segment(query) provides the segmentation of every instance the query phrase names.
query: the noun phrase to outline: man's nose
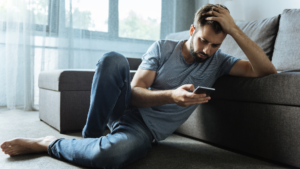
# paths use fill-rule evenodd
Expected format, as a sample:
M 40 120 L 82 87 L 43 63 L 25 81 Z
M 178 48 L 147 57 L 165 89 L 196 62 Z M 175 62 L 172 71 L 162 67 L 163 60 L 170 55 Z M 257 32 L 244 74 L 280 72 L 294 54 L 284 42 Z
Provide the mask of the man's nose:
M 210 52 L 211 48 L 210 45 L 206 45 L 203 50 L 203 52 L 209 56 L 210 56 Z

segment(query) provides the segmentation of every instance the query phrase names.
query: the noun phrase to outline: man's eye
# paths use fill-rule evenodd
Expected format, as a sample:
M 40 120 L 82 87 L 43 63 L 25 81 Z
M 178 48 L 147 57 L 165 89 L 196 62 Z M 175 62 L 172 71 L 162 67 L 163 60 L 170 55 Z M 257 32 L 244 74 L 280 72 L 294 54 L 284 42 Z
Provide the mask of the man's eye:
M 201 40 L 202 42 L 207 43 L 207 41 L 202 39 Z
M 215 48 L 219 46 L 220 45 L 212 45 L 213 48 Z

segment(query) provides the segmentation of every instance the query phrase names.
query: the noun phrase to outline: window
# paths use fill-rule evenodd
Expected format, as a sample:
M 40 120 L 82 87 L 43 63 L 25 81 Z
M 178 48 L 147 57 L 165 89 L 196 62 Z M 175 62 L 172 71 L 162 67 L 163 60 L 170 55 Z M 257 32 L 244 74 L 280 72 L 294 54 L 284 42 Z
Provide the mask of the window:
M 27 14 L 33 14 L 35 23 L 38 25 L 47 25 L 48 23 L 48 10 L 49 0 L 27 0 L 23 1 L 13 0 L 1 0 L 0 3 L 0 16 L 1 14 L 0 20 L 2 21 L 6 19 L 8 16 L 10 21 L 21 23 L 23 20 L 22 15 L 25 13 L 22 11 L 26 10 L 30 13 Z M 30 3 L 26 3 L 26 2 L 30 1 Z M 9 11 L 9 14 L 7 14 L 7 11 Z
M 97 37 L 97 38 L 123 41 L 130 40 L 142 40 L 147 42 L 160 39 L 161 7 L 161 0 L 150 0 L 146 1 L 134 0 L 83 0 L 64 0 L 65 18 L 65 27 L 68 28 L 72 24 L 72 29 L 79 29 L 82 31 L 86 31 L 85 36 L 89 36 L 89 33 L 93 33 L 93 38 Z M 58 4 L 62 3 L 57 0 L 51 0 L 56 2 Z M 60 5 L 52 5 L 57 8 Z M 61 16 L 57 17 L 61 19 Z M 51 24 L 55 26 L 55 23 Z
M 158 40 L 160 37 L 161 9 L 161 0 L 141 1 L 142 0 L 119 0 L 119 37 L 150 40 Z
M 66 28 L 71 28 L 77 31 L 85 32 L 80 36 L 90 37 L 89 33 L 93 33 L 93 38 L 116 40 L 124 41 L 128 40 L 147 41 L 159 40 L 161 35 L 161 18 L 162 0 L 82 0 L 27 0 L 23 1 L 13 0 L 1 0 L 0 3 L 0 18 L 14 17 L 15 23 L 22 23 L 22 10 L 26 10 L 31 11 L 34 16 L 34 21 L 37 31 L 43 31 L 46 29 L 50 36 L 57 36 L 59 29 Z M 10 12 L 9 16 L 5 16 L 8 9 Z M 23 3 L 27 1 L 31 3 Z
M 72 27 L 78 29 L 83 29 L 91 31 L 95 31 L 108 32 L 108 24 L 109 4 L 109 0 L 80 0 L 82 1 L 76 0 L 65 0 L 65 16 L 66 18 L 65 23 L 68 28 L 72 23 Z M 72 22 L 71 20 L 72 17 Z

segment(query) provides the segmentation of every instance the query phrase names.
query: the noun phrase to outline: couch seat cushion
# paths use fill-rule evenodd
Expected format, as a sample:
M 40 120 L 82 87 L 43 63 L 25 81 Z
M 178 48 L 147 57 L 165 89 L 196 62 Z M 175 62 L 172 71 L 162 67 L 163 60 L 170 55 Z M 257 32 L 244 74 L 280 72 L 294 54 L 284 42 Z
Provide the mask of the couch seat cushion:
M 274 104 L 300 106 L 300 72 L 283 72 L 259 78 L 248 78 L 232 76 L 227 75 L 222 77 L 217 80 L 213 86 L 216 90 L 211 96 L 212 99 L 216 98 L 221 99 L 231 100 L 238 101 L 256 102 Z

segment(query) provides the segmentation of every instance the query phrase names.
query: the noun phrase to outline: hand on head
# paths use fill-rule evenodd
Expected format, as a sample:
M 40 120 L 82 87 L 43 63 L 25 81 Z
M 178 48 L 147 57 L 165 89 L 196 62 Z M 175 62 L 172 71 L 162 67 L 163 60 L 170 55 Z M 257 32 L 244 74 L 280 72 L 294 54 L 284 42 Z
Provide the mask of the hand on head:
M 225 33 L 230 34 L 234 33 L 234 32 L 237 27 L 237 26 L 234 21 L 228 10 L 222 7 L 214 6 L 211 11 L 201 14 L 204 15 L 212 15 L 206 18 L 206 20 L 208 20 L 217 21 L 221 26 Z

